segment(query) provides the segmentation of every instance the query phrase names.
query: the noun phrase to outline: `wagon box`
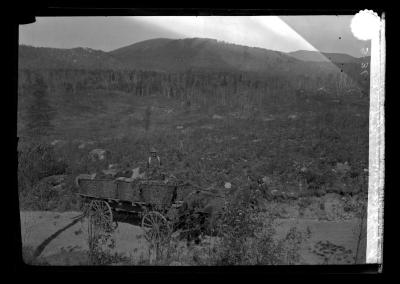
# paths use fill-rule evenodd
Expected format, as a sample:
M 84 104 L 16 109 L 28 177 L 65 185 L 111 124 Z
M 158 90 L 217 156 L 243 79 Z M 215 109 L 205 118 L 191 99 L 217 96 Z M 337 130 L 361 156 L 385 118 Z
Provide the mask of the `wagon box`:
M 158 205 L 162 205 L 171 206 L 171 205 L 176 197 L 176 185 L 172 184 L 167 184 L 160 182 L 141 182 L 139 186 L 142 198 L 143 201 L 149 204 Z
M 138 180 L 130 181 L 103 179 L 79 179 L 79 189 L 78 194 L 95 198 L 114 199 L 132 202 L 143 202 L 151 204 L 166 205 L 170 205 L 175 201 L 182 201 L 192 190 L 191 188 L 179 183 L 171 181 L 167 182 L 155 180 Z
M 134 225 L 140 220 L 147 239 L 158 242 L 167 241 L 171 231 L 179 228 L 186 223 L 186 217 L 193 211 L 194 207 L 199 207 L 194 211 L 205 213 L 196 221 L 203 222 L 202 217 L 212 219 L 216 212 L 220 211 L 223 200 L 217 191 L 209 190 L 194 189 L 195 186 L 188 183 L 177 182 L 176 180 L 135 180 L 131 181 L 121 180 L 99 179 L 79 179 L 78 183 L 79 187 L 78 194 L 83 198 L 83 210 L 85 215 L 89 216 L 89 224 L 90 228 L 98 226 L 98 222 L 102 228 L 112 228 L 120 222 L 130 223 Z M 89 231 L 94 233 L 94 229 Z
M 79 194 L 95 197 L 102 198 L 116 198 L 116 193 L 117 185 L 113 180 L 101 179 L 91 180 L 93 179 L 81 179 L 79 182 Z
M 137 184 L 137 182 L 116 181 L 115 180 L 116 186 L 115 199 L 134 201 L 140 201 L 140 190 Z

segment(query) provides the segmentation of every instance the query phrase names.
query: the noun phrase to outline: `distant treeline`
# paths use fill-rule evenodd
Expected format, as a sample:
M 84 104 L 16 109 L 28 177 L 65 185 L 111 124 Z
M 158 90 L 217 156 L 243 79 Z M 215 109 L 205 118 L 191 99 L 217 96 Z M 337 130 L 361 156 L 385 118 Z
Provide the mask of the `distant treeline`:
M 231 104 L 240 103 L 245 96 L 258 104 L 269 103 L 273 100 L 289 99 L 299 89 L 303 89 L 308 93 L 314 93 L 323 86 L 332 95 L 339 96 L 344 95 L 348 90 L 353 89 L 362 90 L 361 83 L 354 80 L 354 76 L 349 76 L 342 71 L 316 74 L 312 76 L 307 75 L 289 76 L 262 76 L 256 73 L 193 71 L 177 73 L 169 73 L 149 71 L 105 70 L 66 70 L 60 69 L 52 70 L 19 69 L 19 92 L 38 83 L 46 85 L 50 93 L 56 91 L 65 91 L 74 93 L 87 90 L 94 90 L 98 89 L 131 93 L 136 96 L 162 95 L 166 97 L 192 101 L 199 103 L 214 103 Z

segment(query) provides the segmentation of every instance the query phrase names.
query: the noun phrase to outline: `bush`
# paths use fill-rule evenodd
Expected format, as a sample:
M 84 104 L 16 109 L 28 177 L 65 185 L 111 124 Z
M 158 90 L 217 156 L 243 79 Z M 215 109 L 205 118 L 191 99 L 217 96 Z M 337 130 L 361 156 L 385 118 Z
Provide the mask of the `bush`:
M 284 245 L 274 239 L 275 231 L 272 217 L 267 214 L 267 217 L 256 205 L 260 197 L 258 192 L 251 188 L 238 193 L 227 205 L 221 216 L 218 220 L 215 229 L 220 239 L 220 244 L 216 249 L 214 259 L 215 265 L 229 265 L 278 264 L 283 262 L 282 257 L 284 250 Z
M 22 191 L 28 189 L 30 189 L 42 179 L 49 176 L 56 175 L 64 174 L 66 170 L 67 166 L 62 160 L 57 160 L 53 147 L 47 145 L 41 144 L 34 144 L 21 149 L 18 153 L 18 182 L 19 190 Z

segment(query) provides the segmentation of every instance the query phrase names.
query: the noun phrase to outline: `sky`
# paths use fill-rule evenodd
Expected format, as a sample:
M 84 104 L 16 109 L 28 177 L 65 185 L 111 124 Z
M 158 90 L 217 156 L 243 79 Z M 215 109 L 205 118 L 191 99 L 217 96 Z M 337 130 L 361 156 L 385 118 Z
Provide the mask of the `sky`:
M 108 17 L 37 17 L 35 23 L 19 26 L 19 40 L 20 44 L 44 47 L 67 48 L 86 47 L 105 51 L 109 51 L 144 40 L 155 38 L 170 38 L 174 39 L 196 37 L 212 38 L 226 42 L 287 52 L 299 50 L 317 50 L 323 52 L 345 53 L 357 57 L 362 57 L 361 48 L 369 46 L 369 41 L 361 41 L 354 37 L 351 31 L 350 25 L 352 16 L 341 16 L 205 16 L 160 16 Z

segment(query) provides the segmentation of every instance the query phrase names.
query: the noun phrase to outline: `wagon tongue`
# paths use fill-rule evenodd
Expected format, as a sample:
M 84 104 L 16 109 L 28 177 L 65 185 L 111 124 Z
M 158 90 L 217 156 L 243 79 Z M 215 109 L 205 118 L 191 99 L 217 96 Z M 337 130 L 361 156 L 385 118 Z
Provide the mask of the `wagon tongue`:
M 74 220 L 85 217 L 85 213 L 83 213 L 81 214 L 73 217 L 70 219 Z

